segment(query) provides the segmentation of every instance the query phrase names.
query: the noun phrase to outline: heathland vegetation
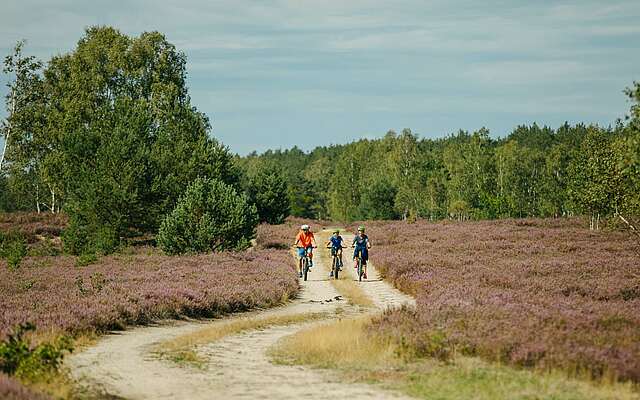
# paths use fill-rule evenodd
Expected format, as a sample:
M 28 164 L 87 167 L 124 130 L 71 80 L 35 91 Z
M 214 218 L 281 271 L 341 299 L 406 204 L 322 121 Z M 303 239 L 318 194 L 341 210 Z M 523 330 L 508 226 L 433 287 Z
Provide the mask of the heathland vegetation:
M 640 274 L 638 270 L 638 245 L 627 235 L 615 232 L 595 233 L 582 226 L 579 220 L 529 219 L 466 223 L 388 223 L 371 225 L 370 231 L 377 243 L 375 257 L 377 267 L 396 285 L 416 297 L 417 308 L 388 311 L 374 322 L 377 329 L 413 348 L 417 354 L 435 355 L 456 352 L 520 366 L 547 369 L 558 368 L 599 378 L 603 376 L 640 382 Z M 434 345 L 433 336 L 442 339 Z

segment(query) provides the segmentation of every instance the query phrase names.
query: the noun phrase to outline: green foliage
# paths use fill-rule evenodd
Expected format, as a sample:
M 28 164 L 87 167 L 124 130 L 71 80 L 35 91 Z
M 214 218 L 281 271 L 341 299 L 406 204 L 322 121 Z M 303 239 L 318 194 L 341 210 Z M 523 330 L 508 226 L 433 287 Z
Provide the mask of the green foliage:
M 110 27 L 90 27 L 72 52 L 53 57 L 46 65 L 19 54 L 4 64 L 14 68 L 18 59 L 26 72 L 16 74 L 18 107 L 8 118 L 12 134 L 8 158 L 11 162 L 12 193 L 32 193 L 29 203 L 56 212 L 63 207 L 72 221 L 64 236 L 65 248 L 73 254 L 112 252 L 122 240 L 139 233 L 155 231 L 166 214 L 171 211 L 190 182 L 199 177 L 214 177 L 230 184 L 238 184 L 238 174 L 228 149 L 209 137 L 210 125 L 208 119 L 191 105 L 186 84 L 186 57 L 158 32 L 146 32 L 135 38 L 129 37 Z
M 61 336 L 51 342 L 46 342 L 33 346 L 25 336 L 26 334 L 35 330 L 35 326 L 31 324 L 23 324 L 16 327 L 14 332 L 7 337 L 4 341 L 0 342 L 0 371 L 8 375 L 14 375 L 22 378 L 31 379 L 35 379 L 43 374 L 57 370 L 61 365 L 65 353 L 72 351 L 71 340 L 65 336 Z
M 75 266 L 79 267 L 83 267 L 89 265 L 90 265 L 96 262 L 98 258 L 97 258 L 96 254 L 92 253 L 84 253 L 79 256 L 76 260 Z
M 626 186 L 624 182 L 624 175 L 620 169 L 621 165 L 618 161 L 619 153 L 614 147 L 614 133 L 601 130 L 595 127 L 590 127 L 587 134 L 581 146 L 581 150 L 570 165 L 570 173 L 572 177 L 569 187 L 569 196 L 580 212 L 592 216 L 592 228 L 598 228 L 598 222 L 600 218 L 615 212 L 624 206 Z
M 0 258 L 6 259 L 10 269 L 15 269 L 19 267 L 22 260 L 27 254 L 27 249 L 26 240 L 23 235 L 18 232 L 0 232 Z
M 364 192 L 361 199 L 359 212 L 363 219 L 372 220 L 379 220 L 396 219 L 398 215 L 395 209 L 395 201 L 397 190 L 391 183 L 383 180 L 375 180 Z
M 259 220 L 270 224 L 281 224 L 289 214 L 290 210 L 290 204 L 288 196 L 288 187 L 286 182 L 280 171 L 276 166 L 270 165 L 263 165 L 250 179 L 248 190 L 249 201 L 256 206 L 258 214 Z
M 594 216 L 595 228 L 599 219 L 625 214 L 627 218 L 640 215 L 640 127 L 638 107 L 640 89 L 636 83 L 628 92 L 634 103 L 628 123 L 609 129 L 592 126 L 563 124 L 556 130 L 535 125 L 518 127 L 505 139 L 492 139 L 485 128 L 472 133 L 462 131 L 442 139 L 420 139 L 406 128 L 400 135 L 390 131 L 380 140 L 362 140 L 342 146 L 319 147 L 306 155 L 297 149 L 254 154 L 239 161 L 246 171 L 265 162 L 274 163 L 282 170 L 289 185 L 291 214 L 336 220 L 440 218 L 461 219 L 540 217 L 557 217 L 584 214 Z
M 108 254 L 114 251 L 120 245 L 120 239 L 115 229 L 101 221 L 95 215 L 86 215 L 79 212 L 70 214 L 69 223 L 67 227 L 62 234 L 62 238 L 65 251 L 71 254 L 76 255 L 93 254 L 97 252 L 103 254 Z
M 226 147 L 209 137 L 211 127 L 208 118 L 192 105 L 186 83 L 186 57 L 159 32 L 148 32 L 132 38 L 110 27 L 89 27 L 74 49 L 45 63 L 23 53 L 24 43 L 20 42 L 5 60 L 4 72 L 8 74 L 7 117 L 0 127 L 0 134 L 7 139 L 6 160 L 0 164 L 0 210 L 63 210 L 70 215 L 70 225 L 64 234 L 64 247 L 73 254 L 109 253 L 130 236 L 155 231 L 191 183 L 200 178 L 215 179 L 244 190 L 256 206 L 260 220 L 278 224 L 289 214 L 301 217 L 350 221 L 371 218 L 437 218 L 479 219 L 484 218 L 589 215 L 597 220 L 617 215 L 638 216 L 640 212 L 640 83 L 625 90 L 632 103 L 628 117 L 613 129 L 564 124 L 556 129 L 534 125 L 517 127 L 504 139 L 493 139 L 485 127 L 473 132 L 460 131 L 443 139 L 422 139 L 406 128 L 400 134 L 390 131 L 379 140 L 363 140 L 339 146 L 319 147 L 307 154 L 297 147 L 234 158 Z
M 187 189 L 186 193 L 179 201 L 175 209 L 165 218 L 160 227 L 157 239 L 159 245 L 167 254 L 178 254 L 190 252 L 204 252 L 247 248 L 255 235 L 258 218 L 256 207 L 250 204 L 245 196 L 237 193 L 234 187 L 216 179 L 207 179 L 197 178 Z

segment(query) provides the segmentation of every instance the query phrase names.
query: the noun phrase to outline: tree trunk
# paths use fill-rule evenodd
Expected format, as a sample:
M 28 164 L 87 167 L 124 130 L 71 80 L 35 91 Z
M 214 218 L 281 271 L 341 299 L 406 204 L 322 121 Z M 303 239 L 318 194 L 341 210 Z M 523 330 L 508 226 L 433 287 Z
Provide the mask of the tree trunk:
M 37 213 L 39 214 L 41 211 L 40 207 L 39 192 L 39 185 L 36 185 L 36 203 Z
M 7 124 L 7 128 L 4 142 L 2 155 L 0 157 L 0 173 L 2 170 L 3 164 L 5 157 L 10 137 L 11 131 L 12 126 L 11 125 L 10 118 L 14 115 L 16 107 L 15 90 L 16 89 L 12 88 L 10 96 L 12 100 L 11 112 L 7 119 L 8 123 Z
M 622 215 L 618 213 L 617 215 L 627 226 L 633 234 L 634 234 L 640 238 L 640 232 L 634 224 L 632 223 Z
M 51 213 L 55 213 L 56 205 L 56 201 L 55 190 L 51 188 L 50 187 L 51 197 L 51 208 L 50 206 Z

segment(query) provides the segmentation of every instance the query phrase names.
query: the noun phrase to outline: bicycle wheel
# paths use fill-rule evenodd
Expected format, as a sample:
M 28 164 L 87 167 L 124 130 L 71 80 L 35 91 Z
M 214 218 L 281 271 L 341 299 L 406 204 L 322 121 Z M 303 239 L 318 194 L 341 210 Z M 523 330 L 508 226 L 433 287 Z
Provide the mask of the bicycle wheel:
M 309 268 L 308 265 L 308 259 L 306 256 L 303 260 L 303 277 L 304 281 L 307 281 Z
M 358 269 L 358 275 L 359 281 L 362 281 L 363 271 L 362 263 L 362 259 L 360 258 L 358 258 L 358 266 L 357 271 Z
M 339 257 L 335 256 L 333 258 L 333 267 L 334 279 L 338 280 L 339 278 L 339 265 L 338 258 Z

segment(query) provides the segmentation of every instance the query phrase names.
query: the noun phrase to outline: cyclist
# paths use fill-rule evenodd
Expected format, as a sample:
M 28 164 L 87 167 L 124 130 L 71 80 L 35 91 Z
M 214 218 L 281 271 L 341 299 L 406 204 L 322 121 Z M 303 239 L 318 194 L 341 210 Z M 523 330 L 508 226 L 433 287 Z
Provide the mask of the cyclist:
M 326 246 L 331 248 L 331 253 L 332 257 L 337 255 L 338 259 L 338 268 L 340 271 L 343 265 L 342 258 L 343 238 L 339 235 L 340 231 L 336 229 L 332 232 L 332 236 L 331 236 L 326 244 Z M 330 272 L 329 276 L 332 277 L 332 272 Z
M 364 226 L 359 226 L 358 233 L 354 238 L 352 245 L 352 247 L 355 247 L 354 254 L 354 267 L 357 268 L 357 258 L 359 254 L 363 264 L 364 272 L 363 278 L 367 279 L 367 271 L 368 251 L 371 247 L 371 243 L 368 237 L 365 233 L 365 229 Z
M 299 265 L 299 276 L 302 277 L 302 260 L 307 253 L 308 253 L 310 262 L 308 267 L 312 267 L 313 252 L 313 248 L 317 247 L 314 235 L 311 231 L 309 225 L 305 224 L 301 226 L 301 227 L 299 232 L 296 237 L 294 245 L 298 247 Z

